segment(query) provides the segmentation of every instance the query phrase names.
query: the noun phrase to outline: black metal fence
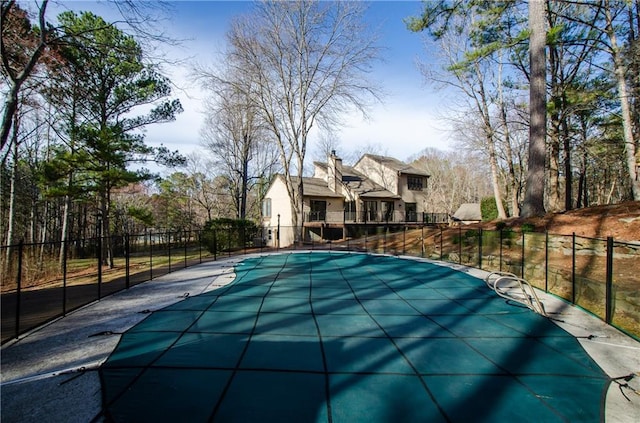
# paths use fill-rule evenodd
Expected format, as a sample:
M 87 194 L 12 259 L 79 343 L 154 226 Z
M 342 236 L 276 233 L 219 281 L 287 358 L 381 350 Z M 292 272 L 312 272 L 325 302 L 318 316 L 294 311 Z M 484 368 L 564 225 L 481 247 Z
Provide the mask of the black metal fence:
M 463 228 L 408 227 L 397 225 L 366 225 L 349 229 L 344 239 L 328 241 L 306 235 L 304 241 L 287 247 L 287 249 L 329 249 L 422 257 L 452 262 L 489 271 L 509 271 L 527 279 L 532 285 L 577 305 L 640 340 L 640 243 L 627 243 L 612 240 L 507 230 L 491 231 Z M 110 294 L 179 269 L 223 256 L 268 251 L 269 233 L 246 233 L 244 229 L 227 228 L 205 233 L 198 231 L 151 233 L 110 238 L 110 249 L 105 246 L 105 239 L 96 238 L 54 243 L 22 244 L 0 247 L 2 338 L 3 343 L 45 323 Z
M 534 286 L 580 307 L 640 341 L 640 242 L 633 243 L 616 241 L 612 238 L 600 239 L 568 235 L 516 231 L 509 229 L 494 231 L 467 228 L 463 226 L 434 228 L 430 226 L 416 227 L 393 225 L 376 226 L 371 225 L 349 229 L 347 239 L 326 241 L 317 238 L 310 232 L 306 233 L 304 242 L 291 248 L 329 249 L 413 256 L 451 262 L 490 271 L 508 271 L 526 279 Z
M 3 343 L 43 324 L 108 295 L 177 270 L 209 260 L 215 260 L 222 255 L 243 254 L 263 247 L 261 234 L 248 233 L 245 229 L 225 228 L 207 232 L 198 231 L 158 232 L 110 237 L 109 248 L 105 238 L 96 238 L 44 243 L 21 243 L 16 245 L 0 247 L 1 329 L 1 342 Z

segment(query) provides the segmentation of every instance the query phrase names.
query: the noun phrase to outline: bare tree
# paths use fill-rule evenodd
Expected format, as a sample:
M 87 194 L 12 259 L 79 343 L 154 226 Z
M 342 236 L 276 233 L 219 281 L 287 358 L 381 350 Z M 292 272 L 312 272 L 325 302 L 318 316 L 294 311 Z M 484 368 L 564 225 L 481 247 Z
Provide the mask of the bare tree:
M 223 82 L 215 84 L 211 87 L 213 95 L 209 102 L 207 109 L 213 112 L 207 116 L 201 135 L 203 140 L 213 156 L 214 162 L 222 168 L 229 181 L 229 188 L 232 200 L 237 211 L 236 216 L 241 219 L 245 219 L 247 214 L 248 194 L 255 182 L 261 180 L 277 160 L 277 156 L 273 155 L 270 163 L 258 160 L 259 156 L 268 155 L 274 148 L 270 135 L 258 109 L 248 96 L 250 92 L 249 86 L 242 86 L 242 82 L 251 83 L 250 79 L 244 78 L 241 74 L 236 77 L 229 75 L 233 83 Z
M 479 121 L 478 128 L 482 133 L 482 143 L 481 147 L 487 154 L 493 191 L 499 218 L 506 219 L 506 213 L 502 199 L 503 195 L 500 182 L 500 169 L 497 146 L 499 136 L 498 127 L 502 117 L 496 119 L 495 115 L 499 114 L 495 109 L 501 107 L 501 78 L 502 66 L 497 66 L 490 54 L 482 55 L 469 53 L 473 46 L 470 42 L 470 33 L 463 28 L 470 28 L 474 18 L 472 13 L 453 17 L 458 30 L 441 33 L 438 37 L 445 67 L 445 71 L 439 71 L 428 65 L 423 65 L 421 69 L 426 80 L 441 86 L 452 87 L 456 90 L 463 93 L 467 109 L 465 116 L 472 115 L 474 120 Z M 477 138 L 475 131 L 471 133 L 459 132 L 471 142 L 475 142 Z M 506 143 L 510 142 L 503 126 L 503 135 Z
M 488 166 L 485 159 L 479 156 L 478 149 L 472 150 L 464 149 L 462 154 L 458 151 L 443 151 L 432 148 L 426 148 L 411 159 L 411 164 L 416 167 L 425 171 L 430 175 L 428 185 L 430 204 L 433 212 L 444 213 L 453 213 L 460 204 L 470 202 L 475 203 L 492 194 L 492 188 L 490 182 L 486 177 Z
M 355 108 L 365 114 L 370 100 L 378 98 L 379 94 L 369 77 L 372 63 L 378 58 L 379 48 L 375 45 L 376 37 L 364 24 L 364 5 L 359 2 L 324 2 L 300 0 L 283 2 L 267 1 L 259 3 L 253 12 L 236 20 L 228 34 L 229 45 L 228 60 L 237 73 L 249 73 L 255 83 L 251 84 L 251 97 L 259 109 L 277 144 L 292 209 L 293 225 L 299 228 L 296 235 L 299 241 L 303 222 L 302 204 L 303 184 L 302 176 L 307 150 L 307 140 L 316 126 L 332 127 L 341 123 L 341 116 Z
M 313 159 L 317 161 L 326 161 L 332 151 L 340 151 L 341 140 L 338 138 L 338 134 L 331 130 L 327 130 L 322 132 L 318 138 L 315 143 L 315 148 L 313 151 Z
M 214 171 L 215 167 L 215 162 L 205 155 L 199 154 L 194 152 L 187 157 L 186 171 L 192 179 L 194 186 L 194 201 L 200 209 L 198 216 L 198 223 L 204 226 L 204 223 L 213 219 L 216 206 L 219 201 L 219 195 L 218 188 L 215 183 L 216 175 Z
M 626 78 L 627 68 L 624 63 L 620 46 L 618 44 L 614 22 L 615 18 L 614 14 L 623 10 L 614 0 L 612 5 L 610 0 L 604 0 L 604 6 L 606 26 L 605 30 L 609 39 L 609 51 L 614 63 L 614 71 L 621 107 L 624 139 L 626 164 L 633 197 L 634 201 L 640 201 L 640 179 L 638 176 L 638 160 L 636 157 L 636 145 L 637 141 L 633 135 L 633 120 L 631 114 L 631 96 L 630 91 L 627 86 Z

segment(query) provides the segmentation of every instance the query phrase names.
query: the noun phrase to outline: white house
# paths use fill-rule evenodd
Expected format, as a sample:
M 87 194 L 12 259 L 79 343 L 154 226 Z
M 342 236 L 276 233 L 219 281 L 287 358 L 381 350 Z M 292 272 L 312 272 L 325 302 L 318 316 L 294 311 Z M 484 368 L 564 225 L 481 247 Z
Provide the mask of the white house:
M 368 154 L 364 155 L 353 167 L 343 165 L 341 160 L 333 151 L 326 163 L 314 162 L 314 177 L 303 177 L 303 207 L 302 216 L 298 216 L 298 223 L 303 222 L 303 240 L 345 239 L 350 228 L 370 224 L 400 224 L 404 225 L 421 224 L 433 220 L 433 214 L 427 213 L 428 205 L 427 184 L 429 175 L 422 171 L 393 158 Z M 263 205 L 263 225 L 268 231 L 268 245 L 284 247 L 292 244 L 295 240 L 292 216 L 291 199 L 287 191 L 283 175 L 276 175 L 267 192 Z

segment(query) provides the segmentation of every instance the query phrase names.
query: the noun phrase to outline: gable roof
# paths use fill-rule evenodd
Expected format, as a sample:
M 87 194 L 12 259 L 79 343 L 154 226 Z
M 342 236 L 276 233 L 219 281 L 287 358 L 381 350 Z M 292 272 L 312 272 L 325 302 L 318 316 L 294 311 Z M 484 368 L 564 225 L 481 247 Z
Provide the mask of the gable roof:
M 453 215 L 454 220 L 465 221 L 481 221 L 482 219 L 481 208 L 479 203 L 463 203 Z
M 307 177 L 302 177 L 303 187 L 303 195 L 311 197 L 320 197 L 343 198 L 342 195 L 332 191 L 329 188 L 326 181 L 324 179 Z M 292 181 L 297 184 L 299 180 L 299 177 L 292 177 Z M 277 175 L 282 178 L 284 183 L 284 177 L 281 175 Z
M 384 188 L 350 166 L 342 165 L 342 184 L 350 191 L 363 198 L 380 198 L 399 199 L 401 197 Z M 314 165 L 326 173 L 328 167 L 327 163 L 318 162 L 314 162 Z M 306 189 L 303 185 L 304 194 L 307 195 Z M 327 183 L 323 181 L 326 186 Z
M 375 155 L 371 154 L 366 154 L 357 162 L 359 162 L 366 157 L 370 159 L 402 174 L 406 174 L 413 175 L 429 177 L 430 175 L 424 171 L 414 167 L 399 160 L 392 157 Z
M 350 191 L 355 193 L 362 198 L 389 198 L 396 199 L 401 198 L 400 196 L 395 194 L 381 186 L 353 168 L 348 166 L 343 166 L 342 179 L 343 185 L 345 185 Z

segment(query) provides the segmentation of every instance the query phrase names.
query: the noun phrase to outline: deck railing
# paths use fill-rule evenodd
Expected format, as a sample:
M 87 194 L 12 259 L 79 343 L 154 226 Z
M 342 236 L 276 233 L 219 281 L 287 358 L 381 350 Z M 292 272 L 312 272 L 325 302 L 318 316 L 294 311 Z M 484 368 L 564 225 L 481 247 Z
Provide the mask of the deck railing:
M 331 224 L 348 224 L 395 223 L 432 224 L 440 224 L 449 222 L 449 215 L 446 213 L 431 213 L 403 212 L 399 210 L 395 210 L 388 213 L 379 211 L 363 211 L 359 212 L 347 211 L 311 211 L 305 213 L 305 222 L 315 223 L 320 222 Z

